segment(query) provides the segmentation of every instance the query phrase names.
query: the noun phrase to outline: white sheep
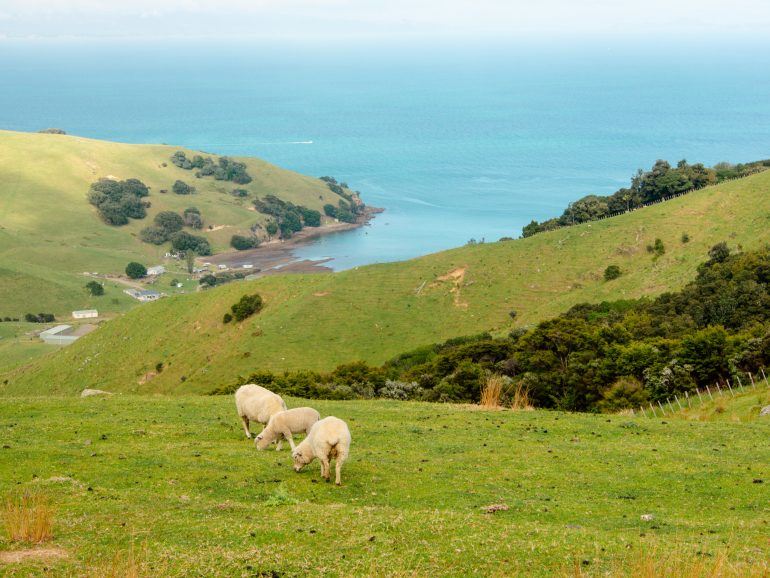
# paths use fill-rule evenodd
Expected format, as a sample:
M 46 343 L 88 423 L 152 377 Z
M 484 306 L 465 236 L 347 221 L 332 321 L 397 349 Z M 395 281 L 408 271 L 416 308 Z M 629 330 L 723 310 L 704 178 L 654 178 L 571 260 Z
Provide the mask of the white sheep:
M 293 451 L 295 447 L 292 434 L 303 432 L 309 434 L 311 428 L 320 418 L 319 412 L 312 408 L 308 407 L 300 407 L 276 413 L 272 416 L 263 430 L 260 434 L 256 436 L 255 443 L 258 450 L 266 449 L 273 441 L 278 440 L 276 450 L 280 450 L 283 439 L 287 439 Z
M 347 425 L 344 421 L 332 416 L 329 416 L 315 423 L 306 438 L 293 450 L 292 455 L 295 471 L 299 472 L 304 466 L 310 463 L 317 457 L 321 463 L 321 474 L 328 482 L 330 475 L 330 459 L 336 459 L 336 477 L 335 481 L 336 485 L 341 485 L 341 469 L 349 454 L 351 435 Z
M 247 384 L 240 387 L 235 394 L 235 399 L 238 416 L 241 418 L 247 438 L 251 438 L 251 433 L 249 427 L 250 420 L 265 424 L 269 421 L 270 417 L 276 413 L 287 409 L 286 405 L 280 396 L 256 384 Z

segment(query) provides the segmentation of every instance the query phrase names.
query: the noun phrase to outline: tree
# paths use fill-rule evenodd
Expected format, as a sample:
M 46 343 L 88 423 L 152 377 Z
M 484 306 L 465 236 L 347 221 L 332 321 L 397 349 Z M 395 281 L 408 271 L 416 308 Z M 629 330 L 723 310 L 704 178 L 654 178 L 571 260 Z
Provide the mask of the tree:
M 176 180 L 172 187 L 173 193 L 180 195 L 189 195 L 195 193 L 195 188 L 180 180 Z
M 266 225 L 265 229 L 267 233 L 270 237 L 273 237 L 277 233 L 279 229 L 278 225 L 275 221 L 271 220 Z
M 714 245 L 708 252 L 709 258 L 708 265 L 712 265 L 716 263 L 722 263 L 727 260 L 730 255 L 730 250 L 726 242 L 723 241 Z
M 147 270 L 145 266 L 137 262 L 131 262 L 125 267 L 125 272 L 128 277 L 132 279 L 137 279 L 145 277 L 147 273 Z
M 189 249 L 185 251 L 184 255 L 188 273 L 191 274 L 194 272 L 195 261 L 196 257 L 196 253 L 193 249 Z
M 237 250 L 246 250 L 254 248 L 259 246 L 259 240 L 255 237 L 250 237 L 239 235 L 233 235 L 230 242 L 231 246 Z
M 162 227 L 151 225 L 153 226 L 146 227 L 140 231 L 140 239 L 144 242 L 156 245 L 160 245 L 168 241 L 169 237 L 168 231 Z
M 100 296 L 104 295 L 104 287 L 99 283 L 95 281 L 91 281 L 86 284 L 85 288 L 91 296 Z
M 178 214 L 172 211 L 162 211 L 155 216 L 154 221 L 155 225 L 163 229 L 170 234 L 182 230 L 185 224 L 183 218 Z
M 235 304 L 231 306 L 232 316 L 237 321 L 241 321 L 260 311 L 263 306 L 263 300 L 259 294 L 254 294 L 252 295 L 245 295 Z
M 190 207 L 185 210 L 183 214 L 184 224 L 194 229 L 201 229 L 203 226 L 203 221 L 199 210 L 195 207 Z
M 199 282 L 200 285 L 205 285 L 209 287 L 214 287 L 217 283 L 217 277 L 211 274 L 207 274 L 200 279 Z
M 620 277 L 622 273 L 620 267 L 616 265 L 609 265 L 604 272 L 604 277 L 605 281 L 610 281 L 616 279 Z
M 172 234 L 171 239 L 172 248 L 176 251 L 183 253 L 191 250 L 196 254 L 201 256 L 210 255 L 211 253 L 211 248 L 207 239 L 199 236 L 192 235 L 184 231 L 179 231 Z
M 319 227 L 321 224 L 321 214 L 319 211 L 313 210 L 303 206 L 298 207 L 302 217 L 302 220 L 305 226 L 314 227 Z

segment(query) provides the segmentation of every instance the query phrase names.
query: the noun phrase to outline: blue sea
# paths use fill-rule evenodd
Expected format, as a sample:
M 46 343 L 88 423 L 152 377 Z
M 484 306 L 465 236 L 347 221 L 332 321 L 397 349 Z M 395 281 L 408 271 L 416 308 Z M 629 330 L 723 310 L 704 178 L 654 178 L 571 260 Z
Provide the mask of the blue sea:
M 484 239 L 518 236 L 524 223 L 557 215 L 572 200 L 589 193 L 607 194 L 626 184 L 637 168 L 648 167 L 658 158 L 696 162 L 745 161 L 770 157 L 770 52 L 767 45 L 641 42 L 623 44 L 481 42 L 305 45 L 291 42 L 207 41 L 69 41 L 0 41 L 0 128 L 32 131 L 53 126 L 77 135 L 135 143 L 169 143 L 226 155 L 253 155 L 310 175 L 333 175 L 361 192 L 366 203 L 386 209 L 368 227 L 323 238 L 298 251 L 303 258 L 333 257 L 332 266 L 341 269 L 369 263 L 400 260 Z

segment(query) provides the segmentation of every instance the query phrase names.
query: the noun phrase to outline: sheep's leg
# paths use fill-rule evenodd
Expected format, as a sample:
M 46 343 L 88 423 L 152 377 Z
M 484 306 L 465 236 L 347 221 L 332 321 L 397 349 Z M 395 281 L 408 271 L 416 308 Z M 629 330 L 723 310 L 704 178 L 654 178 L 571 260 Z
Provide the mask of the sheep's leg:
M 241 416 L 241 417 L 243 424 L 245 433 L 247 438 L 251 439 L 251 433 L 249 427 L 249 418 L 246 416 Z
M 283 433 L 283 437 L 287 440 L 290 446 L 292 451 L 294 450 L 296 446 L 295 445 L 293 441 L 293 436 L 291 431 L 286 429 Z
M 276 451 L 280 451 L 282 446 L 282 441 L 283 441 L 282 437 L 279 436 L 277 439 L 276 446 Z
M 341 472 L 342 466 L 346 459 L 347 455 L 343 453 L 339 453 L 335 461 L 335 469 L 336 473 L 335 482 L 336 485 L 341 485 Z
M 328 457 L 323 457 L 325 458 L 321 458 L 321 475 L 328 483 L 330 475 L 330 466 Z

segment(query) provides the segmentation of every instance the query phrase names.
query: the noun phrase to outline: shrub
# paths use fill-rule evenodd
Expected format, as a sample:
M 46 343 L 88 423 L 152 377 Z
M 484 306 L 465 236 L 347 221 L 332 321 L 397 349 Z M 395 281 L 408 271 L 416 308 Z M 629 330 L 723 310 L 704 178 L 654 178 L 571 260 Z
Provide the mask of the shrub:
M 32 323 L 51 323 L 56 320 L 54 315 L 50 313 L 40 313 L 36 314 L 30 313 L 26 313 L 24 317 L 25 321 Z
M 140 239 L 144 242 L 156 245 L 160 245 L 168 241 L 169 237 L 169 234 L 167 230 L 156 225 L 152 225 L 144 228 L 139 232 Z
M 647 245 L 646 249 L 648 253 L 654 254 L 656 258 L 662 256 L 665 252 L 665 246 L 660 238 L 656 238 L 653 244 Z
M 118 226 L 127 224 L 130 218 L 141 219 L 146 216 L 146 209 L 145 204 L 141 199 L 149 195 L 149 188 L 137 179 L 130 179 L 123 181 L 102 178 L 91 185 L 88 197 L 89 203 L 96 207 L 101 218 L 108 224 Z
M 649 399 L 641 381 L 635 377 L 631 376 L 622 376 L 616 380 L 613 384 L 602 393 L 602 398 L 597 405 L 598 410 L 605 413 L 615 413 L 625 409 L 633 408 L 637 408 L 645 403 Z
M 235 304 L 231 306 L 232 318 L 237 321 L 242 321 L 247 318 L 260 311 L 263 306 L 263 300 L 259 294 L 254 294 L 250 295 L 245 295 Z
M 237 250 L 245 250 L 255 248 L 259 246 L 260 242 L 256 237 L 250 236 L 250 237 L 239 235 L 233 235 L 231 238 L 230 245 Z
M 170 234 L 182 230 L 185 224 L 183 218 L 177 213 L 170 211 L 162 211 L 155 216 L 154 221 L 155 225 L 163 229 Z
M 687 232 L 683 232 L 681 238 L 681 243 L 684 244 L 688 243 L 691 239 L 688 233 Z
M 231 195 L 238 198 L 244 198 L 248 196 L 249 192 L 245 189 L 240 188 L 236 188 L 231 191 Z
M 125 272 L 128 277 L 132 279 L 137 279 L 145 277 L 147 274 L 147 270 L 145 266 L 137 262 L 131 262 L 125 267 Z
M 172 187 L 173 193 L 180 195 L 189 195 L 195 193 L 195 188 L 180 180 L 176 180 Z
M 620 277 L 622 273 L 620 267 L 616 265 L 609 265 L 604 272 L 604 277 L 605 281 L 609 281 L 614 280 Z
M 303 225 L 311 227 L 319 227 L 321 224 L 321 212 L 301 206 L 298 207 L 302 217 Z
M 384 386 L 379 390 L 378 395 L 383 398 L 401 400 L 412 400 L 421 398 L 423 390 L 417 382 L 405 382 L 401 381 L 387 380 Z
M 171 243 L 174 250 L 181 252 L 186 252 L 191 251 L 198 255 L 202 256 L 211 255 L 211 248 L 207 239 L 199 236 L 192 235 L 184 231 L 179 231 L 171 235 Z
M 223 319 L 223 323 L 226 324 L 230 323 L 232 321 L 233 317 L 231 313 L 228 312 L 224 314 Z
M 207 274 L 200 279 L 199 282 L 200 285 L 205 285 L 211 287 L 215 286 L 217 283 L 217 277 L 211 274 Z
M 95 281 L 91 281 L 86 284 L 85 288 L 89 293 L 89 294 L 93 296 L 100 296 L 104 295 L 104 287 L 99 283 Z
M 712 265 L 710 264 L 721 263 L 727 260 L 730 255 L 730 250 L 726 242 L 720 242 L 713 246 L 708 252 L 709 260 L 707 264 Z
M 199 229 L 203 228 L 203 221 L 199 210 L 195 207 L 190 207 L 184 210 L 183 216 L 184 224 L 194 229 Z

